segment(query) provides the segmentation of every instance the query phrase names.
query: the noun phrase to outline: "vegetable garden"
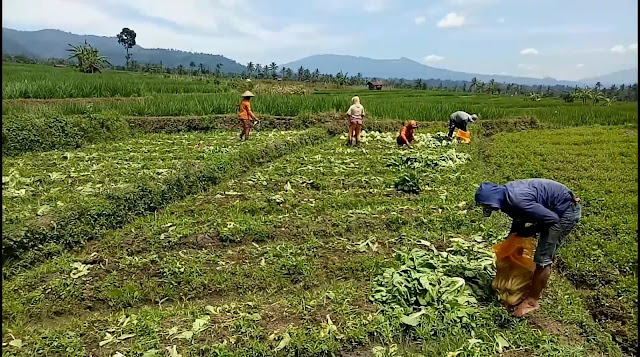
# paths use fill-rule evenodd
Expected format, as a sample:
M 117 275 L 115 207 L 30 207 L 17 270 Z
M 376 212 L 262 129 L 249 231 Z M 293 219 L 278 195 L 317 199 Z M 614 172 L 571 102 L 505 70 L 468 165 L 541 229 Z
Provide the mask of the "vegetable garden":
M 405 91 L 313 90 L 306 94 L 258 94 L 251 106 L 263 121 L 248 142 L 238 142 L 233 117 L 242 83 L 190 83 L 186 79 L 108 72 L 98 75 L 73 75 L 64 83 L 57 70 L 34 66 L 7 66 L 3 88 L 3 356 L 402 356 L 535 356 L 634 355 L 637 351 L 637 103 L 614 103 L 608 107 L 584 106 L 555 99 L 527 102 L 507 97 Z M 540 310 L 525 318 L 514 318 L 501 306 L 490 285 L 496 272 L 490 247 L 506 238 L 508 219 L 501 213 L 486 219 L 473 203 L 473 193 L 481 181 L 503 182 L 530 177 L 554 178 L 571 188 L 583 199 L 583 221 L 562 245 Z M 347 110 L 351 95 L 358 94 L 371 117 L 365 120 L 362 148 L 345 147 L 346 126 L 335 114 Z M 443 139 L 448 114 L 459 109 L 478 112 L 481 120 L 473 126 L 470 146 Z M 394 139 L 402 121 L 433 122 L 420 128 L 414 150 L 398 149 Z

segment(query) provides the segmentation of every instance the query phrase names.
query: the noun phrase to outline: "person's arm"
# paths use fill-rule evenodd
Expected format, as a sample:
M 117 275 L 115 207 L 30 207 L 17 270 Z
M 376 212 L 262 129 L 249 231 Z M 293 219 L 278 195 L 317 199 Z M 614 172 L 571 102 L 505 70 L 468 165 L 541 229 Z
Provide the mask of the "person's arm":
M 546 225 L 551 225 L 557 223 L 559 220 L 559 216 L 554 212 L 546 208 L 542 205 L 538 203 L 534 200 L 530 198 L 520 200 L 516 205 L 519 209 L 529 216 L 532 221 Z
M 403 127 L 403 129 L 400 132 L 400 136 L 403 142 L 410 148 L 411 148 L 410 142 L 408 140 L 406 136 L 406 132 Z
M 251 107 L 249 102 L 248 102 L 244 105 L 246 105 L 246 109 L 249 117 L 254 120 L 258 119 L 257 118 L 254 114 L 251 109 Z

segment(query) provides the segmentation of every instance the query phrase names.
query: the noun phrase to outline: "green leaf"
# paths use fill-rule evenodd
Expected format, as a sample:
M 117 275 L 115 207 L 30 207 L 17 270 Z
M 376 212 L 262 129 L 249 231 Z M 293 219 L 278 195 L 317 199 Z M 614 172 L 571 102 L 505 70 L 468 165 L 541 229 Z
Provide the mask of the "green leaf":
M 208 324 L 210 317 L 211 316 L 205 316 L 195 320 L 192 326 L 192 331 L 196 333 L 206 328 L 207 323 Z
M 278 345 L 274 350 L 274 352 L 277 352 L 281 350 L 287 346 L 290 342 L 291 340 L 290 336 L 286 331 L 283 335 L 282 339 Z
M 11 341 L 10 340 L 9 345 L 14 347 L 19 348 L 23 347 L 23 344 L 21 339 L 15 339 Z
M 136 334 L 124 334 L 120 336 L 119 335 L 118 340 L 120 340 L 120 341 L 136 336 Z
M 407 316 L 403 315 L 401 319 L 401 322 L 414 327 L 418 325 L 420 321 L 420 317 L 427 312 L 424 309 L 420 311 Z
M 161 350 L 153 349 L 149 349 L 151 350 L 147 350 L 142 356 L 143 357 L 156 357 L 160 351 Z
M 496 342 L 498 343 L 498 347 L 497 345 L 496 350 L 500 353 L 502 353 L 505 347 L 509 347 L 510 345 L 508 341 L 501 335 L 496 335 Z
M 105 339 L 104 340 L 99 342 L 99 346 L 101 347 L 105 345 L 114 341 L 115 341 L 115 338 L 111 334 L 107 332 L 105 335 Z
M 175 336 L 174 338 L 182 339 L 186 339 L 190 340 L 193 337 L 194 333 L 193 331 L 187 330 Z
M 173 347 L 169 347 L 165 348 L 169 351 L 169 357 L 182 357 L 182 355 L 177 352 L 177 348 L 176 345 L 171 346 Z

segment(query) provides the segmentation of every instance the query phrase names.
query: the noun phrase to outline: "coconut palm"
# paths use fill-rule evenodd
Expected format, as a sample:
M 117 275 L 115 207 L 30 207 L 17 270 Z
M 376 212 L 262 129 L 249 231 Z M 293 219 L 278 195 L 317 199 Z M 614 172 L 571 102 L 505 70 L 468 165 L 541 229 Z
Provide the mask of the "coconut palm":
M 247 71 L 250 78 L 255 69 L 253 62 L 248 62 L 247 65 Z

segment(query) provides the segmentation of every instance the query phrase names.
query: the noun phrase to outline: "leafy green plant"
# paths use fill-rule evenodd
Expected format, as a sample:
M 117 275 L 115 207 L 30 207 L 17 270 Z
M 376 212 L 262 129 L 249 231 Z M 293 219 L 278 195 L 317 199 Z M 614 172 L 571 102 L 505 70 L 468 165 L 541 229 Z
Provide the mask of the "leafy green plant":
M 488 250 L 473 247 L 473 243 L 468 243 L 462 240 L 457 240 L 455 245 L 446 252 L 441 252 L 435 249 L 429 242 L 423 241 L 430 249 L 414 249 L 410 251 L 397 253 L 395 260 L 399 267 L 385 269 L 382 274 L 374 278 L 372 292 L 369 298 L 384 310 L 398 310 L 408 315 L 402 316 L 402 322 L 408 325 L 415 326 L 419 323 L 421 315 L 426 313 L 425 307 L 434 307 L 450 313 L 453 318 L 462 321 L 467 318 L 468 309 L 477 303 L 477 297 L 485 297 L 490 291 L 488 287 L 493 273 L 493 259 Z
M 103 67 L 109 64 L 105 56 L 99 55 L 99 51 L 90 45 L 85 43 L 84 45 L 80 45 L 76 46 L 69 44 L 70 48 L 66 50 L 71 52 L 69 59 L 76 59 L 78 62 L 78 68 L 81 72 L 86 73 L 93 73 L 97 72 L 100 73 Z
M 396 190 L 407 193 L 416 194 L 420 193 L 421 191 L 420 183 L 420 179 L 415 172 L 403 173 L 396 182 L 395 185 Z

